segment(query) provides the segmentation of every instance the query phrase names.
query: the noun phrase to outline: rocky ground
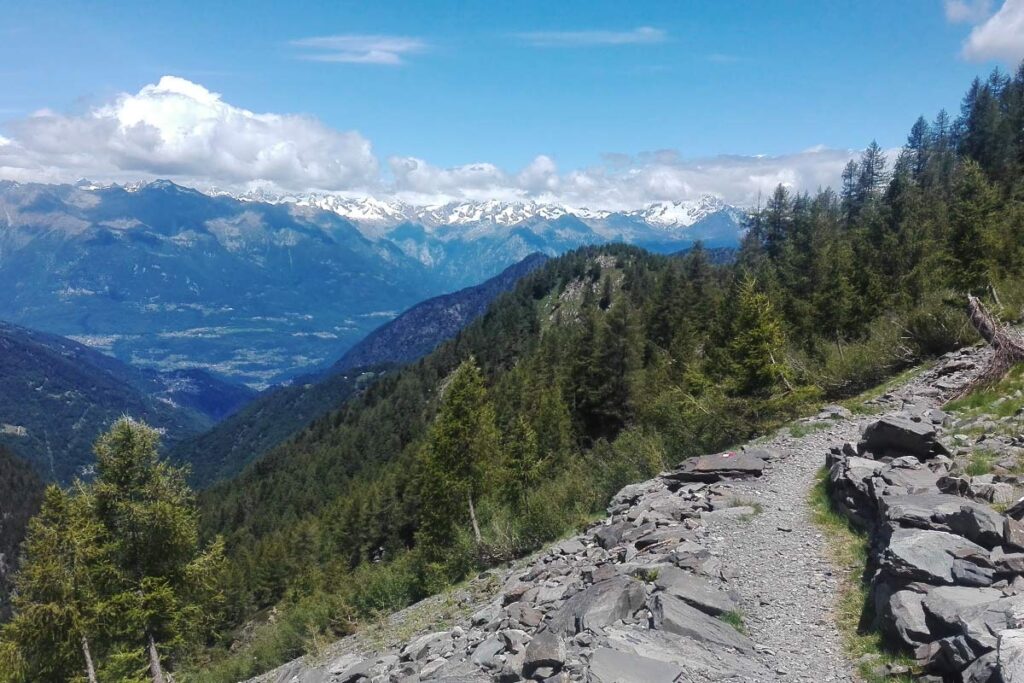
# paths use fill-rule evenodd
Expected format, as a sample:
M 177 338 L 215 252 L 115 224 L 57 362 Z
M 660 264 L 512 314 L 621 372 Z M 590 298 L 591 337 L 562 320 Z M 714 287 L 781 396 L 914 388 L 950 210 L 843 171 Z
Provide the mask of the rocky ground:
M 932 367 L 862 405 L 859 416 L 838 405 L 741 450 L 695 458 L 652 480 L 624 488 L 612 501 L 606 519 L 509 569 L 491 571 L 454 592 L 427 600 L 327 649 L 321 656 L 303 658 L 255 680 L 267 683 L 357 683 L 393 681 L 588 681 L 595 683 L 818 681 L 855 681 L 854 666 L 847 660 L 834 617 L 840 579 L 830 561 L 826 537 L 812 521 L 808 495 L 827 460 L 839 504 L 875 534 L 878 558 L 894 556 L 876 594 L 887 598 L 902 590 L 918 616 L 929 578 L 950 586 L 966 575 L 974 590 L 999 591 L 1000 599 L 1012 591 L 1004 569 L 1018 560 L 994 560 L 1004 542 L 1003 516 L 990 505 L 1016 499 L 1016 483 L 999 474 L 958 475 L 976 448 L 977 430 L 959 440 L 942 432 L 945 424 L 954 432 L 958 419 L 937 409 L 973 377 L 988 351 L 972 348 L 946 357 Z M 931 646 L 920 654 L 926 670 L 947 676 L 938 667 L 952 655 L 960 658 L 946 680 L 959 681 L 960 671 L 982 656 L 995 667 L 995 645 L 986 650 L 966 637 L 933 647 L 947 632 L 922 634 L 925 621 L 913 624 L 907 647 Z M 903 500 L 903 507 L 878 503 L 884 497 L 907 493 L 906 481 L 936 486 L 934 494 L 956 500 Z M 914 555 L 921 532 L 939 533 L 959 539 Z M 906 554 L 881 539 L 909 537 Z M 974 594 L 972 605 L 995 599 L 995 593 Z M 890 610 L 883 626 L 898 635 Z M 995 683 L 1000 679 L 976 677 L 971 683 Z M 896 484 L 878 484 L 893 480 L 892 472 L 905 476 Z M 928 578 L 914 561 L 936 573 Z M 957 528 L 975 540 L 954 535 Z

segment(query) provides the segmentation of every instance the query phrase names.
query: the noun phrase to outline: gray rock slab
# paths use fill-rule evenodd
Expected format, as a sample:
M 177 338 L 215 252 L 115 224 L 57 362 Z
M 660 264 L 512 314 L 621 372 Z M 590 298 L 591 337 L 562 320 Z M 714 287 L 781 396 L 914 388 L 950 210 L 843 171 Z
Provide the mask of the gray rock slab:
M 715 616 L 739 610 L 735 600 L 728 592 L 721 590 L 712 582 L 704 578 L 672 566 L 658 569 L 658 575 L 654 582 L 657 588 L 667 594 L 680 599 L 692 606 L 710 615 Z
M 678 665 L 608 648 L 601 647 L 596 649 L 590 659 L 586 680 L 590 683 L 679 683 L 684 672 Z
M 942 531 L 911 529 L 897 529 L 892 534 L 889 544 L 882 553 L 881 564 L 884 571 L 895 577 L 911 581 L 921 581 L 935 585 L 952 585 L 956 583 L 954 579 L 954 564 L 958 558 L 972 553 L 987 557 L 988 551 L 982 547 L 962 537 Z
M 745 452 L 734 452 L 730 451 L 721 453 L 696 457 L 683 462 L 677 469 L 664 475 L 665 479 L 677 482 L 714 482 L 726 479 L 757 477 L 762 475 L 765 465 L 765 460 Z
M 588 629 L 610 625 L 619 620 L 629 618 L 645 604 L 646 592 L 642 583 L 629 577 L 619 576 L 594 584 L 573 596 L 562 605 L 550 618 L 549 627 L 555 634 L 572 635 Z
M 673 596 L 659 593 L 651 600 L 652 624 L 653 628 L 680 635 L 713 648 L 733 649 L 742 652 L 753 652 L 753 644 L 749 638 L 724 621 L 708 615 Z

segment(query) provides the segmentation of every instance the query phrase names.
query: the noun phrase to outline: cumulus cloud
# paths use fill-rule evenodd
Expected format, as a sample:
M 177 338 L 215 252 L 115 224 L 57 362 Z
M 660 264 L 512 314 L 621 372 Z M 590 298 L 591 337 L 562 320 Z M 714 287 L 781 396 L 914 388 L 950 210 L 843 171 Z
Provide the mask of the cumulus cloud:
M 428 47 L 425 41 L 414 37 L 381 35 L 346 34 L 340 35 L 313 37 L 292 41 L 292 45 L 306 51 L 298 55 L 298 59 L 326 62 L 389 65 L 393 66 L 403 64 L 403 56 L 424 51 Z
M 167 76 L 133 94 L 124 93 L 86 112 L 73 115 L 41 110 L 7 126 L 0 137 L 0 178 L 62 183 L 83 178 L 119 182 L 167 178 L 203 189 L 217 188 L 242 191 L 257 188 L 280 192 L 328 191 L 398 197 L 418 204 L 467 199 L 533 200 L 608 209 L 635 208 L 654 201 L 690 199 L 704 193 L 713 193 L 734 204 L 749 205 L 781 183 L 801 191 L 837 184 L 842 168 L 854 152 L 817 147 L 781 156 L 722 156 L 692 160 L 674 150 L 658 150 L 634 155 L 610 153 L 588 168 L 561 170 L 551 156 L 539 155 L 519 170 L 507 170 L 487 161 L 444 168 L 417 157 L 393 155 L 382 169 L 369 141 L 358 133 L 338 131 L 311 117 L 248 111 L 225 102 L 220 95 L 185 79 Z
M 591 30 L 577 31 L 543 31 L 529 32 L 516 34 L 517 39 L 526 44 L 537 47 L 575 47 L 608 46 L 660 43 L 666 41 L 667 35 L 664 30 L 645 26 L 626 31 Z
M 984 0 L 976 0 L 972 2 L 964 0 L 948 0 L 945 5 L 946 17 L 950 22 L 969 22 L 973 27 L 963 46 L 962 55 L 967 59 L 973 61 L 1002 60 L 1014 65 L 1024 58 L 1024 0 L 1005 0 L 999 10 L 990 16 L 991 10 L 991 3 Z
M 0 176 L 15 179 L 64 180 L 84 176 L 116 180 L 161 176 L 191 182 L 231 185 L 262 182 L 279 188 L 337 190 L 366 187 L 378 178 L 378 163 L 369 141 L 357 133 L 336 131 L 312 117 L 256 113 L 225 103 L 220 95 L 192 82 L 167 75 L 156 84 L 147 85 L 135 94 L 121 94 L 111 102 L 80 115 L 64 115 L 45 110 L 9 125 L 7 144 L 0 145 Z

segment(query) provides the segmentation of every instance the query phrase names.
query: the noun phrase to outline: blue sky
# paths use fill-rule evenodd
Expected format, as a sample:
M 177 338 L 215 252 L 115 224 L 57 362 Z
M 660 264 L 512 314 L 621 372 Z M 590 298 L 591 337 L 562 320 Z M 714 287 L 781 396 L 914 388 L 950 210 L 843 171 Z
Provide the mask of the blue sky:
M 0 135 L 46 171 L 43 180 L 85 171 L 117 178 L 179 170 L 175 165 L 100 158 L 94 169 L 47 157 L 27 136 L 40 127 L 23 123 L 39 109 L 72 121 L 172 74 L 220 95 L 223 102 L 247 112 L 306 115 L 331 131 L 354 131 L 371 146 L 376 165 L 334 182 L 313 177 L 310 189 L 360 190 L 393 177 L 392 159 L 422 159 L 436 175 L 480 161 L 494 166 L 492 173 L 519 174 L 541 155 L 563 176 L 574 170 L 598 168 L 611 175 L 625 167 L 648 164 L 652 151 L 673 150 L 676 165 L 726 155 L 788 157 L 817 146 L 832 150 L 858 149 L 874 139 L 886 148 L 900 145 L 916 115 L 956 108 L 970 80 L 997 65 L 1010 68 L 1024 52 L 1014 24 L 1024 2 L 937 1 L 831 3 L 827 2 L 384 2 L 211 3 L 35 2 L 4 2 L 0 42 Z M 5 161 L 0 147 L 0 176 L 30 179 L 29 161 Z M 245 179 L 234 174 L 194 180 L 231 185 Z M 971 32 L 990 31 L 977 46 L 964 48 Z M 458 181 L 449 176 L 445 182 L 456 194 Z M 184 179 L 197 175 L 180 164 Z

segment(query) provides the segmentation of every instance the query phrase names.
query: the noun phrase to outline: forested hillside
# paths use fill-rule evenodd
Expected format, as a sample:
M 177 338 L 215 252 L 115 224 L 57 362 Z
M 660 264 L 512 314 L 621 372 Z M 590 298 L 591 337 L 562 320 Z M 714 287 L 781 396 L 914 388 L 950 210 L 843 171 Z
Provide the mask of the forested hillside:
M 343 612 L 397 607 L 461 576 L 475 564 L 524 552 L 586 518 L 617 488 L 688 456 L 729 445 L 778 424 L 812 401 L 853 393 L 920 357 L 947 350 L 969 339 L 960 308 L 966 291 L 998 296 L 1006 315 L 1019 310 L 1024 239 L 1024 127 L 1024 68 L 1011 78 L 999 73 L 973 84 L 956 119 L 941 111 L 933 121 L 918 120 L 894 164 L 874 142 L 847 167 L 840 190 L 794 195 L 781 186 L 753 218 L 735 263 L 714 266 L 702 248 L 673 259 L 622 246 L 582 249 L 545 265 L 494 304 L 483 318 L 427 358 L 386 378 L 202 498 L 206 530 L 226 534 L 233 567 L 232 600 L 236 620 L 281 600 L 300 612 L 308 595 Z
M 190 465 L 192 481 L 199 487 L 205 487 L 220 479 L 237 474 L 244 466 L 347 399 L 355 392 L 368 385 L 385 369 L 417 359 L 452 337 L 464 326 L 481 315 L 498 295 L 514 287 L 518 280 L 541 265 L 548 258 L 540 254 L 534 254 L 481 284 L 421 302 L 378 328 L 348 351 L 326 371 L 315 375 L 299 377 L 293 384 L 269 390 L 241 410 L 208 431 L 180 443 L 170 453 L 171 459 Z
M 28 463 L 14 455 L 0 445 L 0 621 L 6 620 L 9 615 L 9 584 L 10 578 L 17 566 L 18 549 L 24 537 L 28 521 L 39 509 L 42 500 L 43 484 L 41 479 Z
M 223 411 L 225 405 L 236 406 L 251 395 L 246 389 L 232 390 L 231 386 L 203 373 L 189 377 L 177 377 L 142 371 L 68 339 L 0 322 L 0 438 L 0 442 L 31 463 L 43 478 L 67 484 L 75 477 L 84 475 L 93 463 L 92 444 L 99 434 L 119 417 L 126 414 L 145 420 L 165 430 L 170 444 L 208 428 L 215 421 L 201 410 Z

